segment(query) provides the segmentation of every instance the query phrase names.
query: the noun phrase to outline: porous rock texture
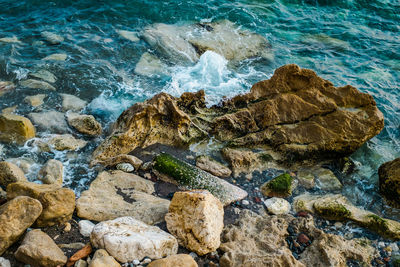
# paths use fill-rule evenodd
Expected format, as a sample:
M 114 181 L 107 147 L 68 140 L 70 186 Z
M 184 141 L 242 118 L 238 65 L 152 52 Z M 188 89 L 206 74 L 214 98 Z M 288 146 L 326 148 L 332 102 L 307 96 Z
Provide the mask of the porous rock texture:
M 174 195 L 170 205 L 169 210 L 165 218 L 169 232 L 175 236 L 178 240 L 179 244 L 200 255 L 204 255 L 214 251 L 220 246 L 220 235 L 224 226 L 223 222 L 224 214 L 223 206 L 221 202 L 209 192 L 205 190 L 192 190 L 194 191 L 176 192 Z
M 270 79 L 254 84 L 249 93 L 223 101 L 220 106 L 205 108 L 204 90 L 194 93 L 185 93 L 178 99 L 165 93 L 161 93 L 142 103 L 137 103 L 122 113 L 114 125 L 113 132 L 96 150 L 93 155 L 94 160 L 104 160 L 122 153 L 128 153 L 138 147 L 144 147 L 157 143 L 175 146 L 185 146 L 202 138 L 207 138 L 211 135 L 222 141 L 226 141 L 230 147 L 264 147 L 284 155 L 283 160 L 324 159 L 347 155 L 355 151 L 368 140 L 378 134 L 384 126 L 384 119 L 371 95 L 362 93 L 352 86 L 335 87 L 332 83 L 317 76 L 314 71 L 292 64 L 279 67 Z
M 377 253 L 373 247 L 363 240 L 346 240 L 339 236 L 326 233 L 315 227 L 311 216 L 294 218 L 292 215 L 286 215 L 260 216 L 248 210 L 243 210 L 239 215 L 239 219 L 235 224 L 226 226 L 222 234 L 222 244 L 220 248 L 224 253 L 220 260 L 220 267 L 237 267 L 252 266 L 256 267 L 269 266 L 332 266 L 343 267 L 347 266 L 347 260 L 353 260 L 357 261 L 362 265 L 369 265 Z M 311 244 L 299 256 L 299 260 L 295 260 L 285 238 L 289 235 L 288 230 L 289 225 L 291 228 L 291 232 L 297 235 L 301 233 L 305 234 L 311 239 Z
M 32 225 L 42 212 L 42 206 L 40 202 L 32 198 L 24 196 L 21 196 L 9 201 L 0 207 L 0 255 L 2 255 L 6 249 L 14 243 L 24 233 L 26 229 Z
M 113 220 L 101 222 L 95 226 L 91 234 L 91 242 L 95 247 L 104 249 L 112 256 L 119 261 L 123 263 L 135 260 L 141 260 L 145 257 L 156 259 L 176 254 L 178 249 L 178 244 L 176 238 L 157 227 L 148 225 L 131 217 L 121 217 Z

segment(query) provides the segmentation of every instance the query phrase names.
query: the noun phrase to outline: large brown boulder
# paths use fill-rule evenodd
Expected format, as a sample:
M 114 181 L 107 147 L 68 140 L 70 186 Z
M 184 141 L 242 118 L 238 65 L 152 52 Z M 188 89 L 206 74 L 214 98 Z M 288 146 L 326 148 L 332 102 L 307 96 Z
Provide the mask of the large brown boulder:
M 4 114 L 0 114 L 0 141 L 5 142 L 16 142 L 22 144 L 29 139 L 34 138 L 36 133 L 35 128 L 30 120 L 22 116 L 17 115 L 13 114 L 6 114 L 2 113 Z
M 400 157 L 392 161 L 387 162 L 380 166 L 378 171 L 379 177 L 379 184 L 380 194 L 384 197 L 388 204 L 396 208 L 400 208 Z
M 224 101 L 221 106 L 206 108 L 204 104 L 204 91 L 183 94 L 179 99 L 164 93 L 158 94 L 151 99 L 134 105 L 122 113 L 115 124 L 113 132 L 94 153 L 94 160 L 104 160 L 122 153 L 126 154 L 138 147 L 144 147 L 157 143 L 175 146 L 185 146 L 201 138 L 207 138 L 212 135 L 231 146 L 250 148 L 263 148 L 284 154 L 282 160 L 289 159 L 301 160 L 307 158 L 334 158 L 352 153 L 368 140 L 379 133 L 384 125 L 384 119 L 372 96 L 361 92 L 352 86 L 336 87 L 330 82 L 319 77 L 311 70 L 303 69 L 293 64 L 278 68 L 270 79 L 254 84 L 249 93 Z
M 14 199 L 1 206 L 0 207 L 0 255 L 2 255 L 7 248 L 17 241 L 20 236 L 24 233 L 26 229 L 30 227 L 40 215 L 42 211 L 42 206 L 40 202 L 32 198 L 24 196 L 21 196 Z

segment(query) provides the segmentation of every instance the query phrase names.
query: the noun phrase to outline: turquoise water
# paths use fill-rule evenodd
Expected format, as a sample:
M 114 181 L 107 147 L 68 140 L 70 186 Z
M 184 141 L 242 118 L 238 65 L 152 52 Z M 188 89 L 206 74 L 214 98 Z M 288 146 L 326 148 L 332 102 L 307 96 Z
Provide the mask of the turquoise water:
M 400 2 L 396 0 L 390 1 L 249 1 L 152 1 L 88 1 L 0 1 L 0 37 L 17 37 L 22 43 L 0 43 L 0 80 L 17 81 L 26 78 L 30 70 L 47 69 L 59 78 L 55 84 L 57 92 L 49 94 L 54 100 L 46 104 L 48 109 L 60 109 L 57 93 L 74 94 L 89 102 L 86 112 L 94 114 L 105 126 L 114 121 L 124 109 L 161 91 L 177 95 L 185 91 L 206 90 L 208 103 L 215 104 L 224 96 L 231 96 L 248 90 L 254 82 L 270 77 L 276 68 L 287 63 L 295 63 L 304 68 L 313 69 L 321 76 L 339 86 L 350 84 L 374 96 L 380 109 L 385 114 L 385 129 L 352 156 L 358 167 L 357 172 L 341 181 L 345 184 L 344 192 L 353 202 L 392 217 L 398 218 L 398 211 L 383 207 L 377 191 L 377 169 L 381 163 L 400 156 L 400 53 Z M 266 38 L 271 45 L 274 56 L 273 61 L 257 58 L 243 61 L 239 64 L 231 65 L 223 57 L 210 53 L 204 54 L 198 63 L 190 64 L 164 58 L 166 73 L 149 77 L 134 74 L 135 65 L 144 52 L 158 53 L 142 40 L 134 42 L 121 38 L 116 31 L 125 30 L 139 32 L 155 22 L 181 25 L 227 19 Z M 4 147 L 4 158 L 23 156 L 32 158 L 41 163 L 48 157 L 55 157 L 68 164 L 66 184 L 79 189 L 86 184 L 96 173 L 87 168 L 87 156 L 95 146 L 96 142 L 74 157 L 65 153 L 50 155 L 32 152 L 29 148 Z M 30 112 L 30 108 L 21 103 L 24 96 L 38 94 L 37 90 L 18 88 L 0 98 L 0 109 L 19 104 L 18 112 L 24 115 Z M 43 31 L 55 32 L 66 39 L 60 45 L 50 45 L 37 42 L 43 39 L 39 34 Z M 65 53 L 69 56 L 65 62 L 47 62 L 40 59 L 54 53 Z

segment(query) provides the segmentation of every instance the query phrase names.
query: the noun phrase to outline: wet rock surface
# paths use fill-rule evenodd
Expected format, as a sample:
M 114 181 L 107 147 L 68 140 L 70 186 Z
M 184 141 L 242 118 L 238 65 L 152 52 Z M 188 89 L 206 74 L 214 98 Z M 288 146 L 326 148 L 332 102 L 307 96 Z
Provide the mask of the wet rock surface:
M 389 205 L 394 206 L 392 207 L 400 208 L 400 158 L 395 159 L 395 160 L 385 163 L 379 167 L 378 174 L 379 172 L 379 189 L 381 194 L 385 199 Z
M 0 140 L 4 142 L 16 142 L 22 144 L 27 140 L 35 137 L 36 132 L 35 128 L 32 123 L 29 119 L 19 115 L 2 113 L 0 116 Z
M 102 132 L 102 128 L 100 123 L 91 115 L 82 115 L 74 113 L 71 113 L 67 115 L 68 124 L 73 128 L 79 132 L 90 136 L 96 136 L 101 134 Z
M 16 165 L 12 163 L 4 161 L 0 162 L 0 187 L 1 185 L 4 189 L 5 188 L 10 184 L 16 182 L 22 181 L 26 181 L 27 180 L 23 171 Z

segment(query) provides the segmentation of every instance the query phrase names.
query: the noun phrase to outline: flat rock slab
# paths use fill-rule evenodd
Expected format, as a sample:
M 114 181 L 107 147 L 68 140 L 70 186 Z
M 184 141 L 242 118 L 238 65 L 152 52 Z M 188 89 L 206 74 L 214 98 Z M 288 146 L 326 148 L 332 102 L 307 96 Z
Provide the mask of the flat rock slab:
M 150 181 L 133 174 L 127 173 L 120 171 L 116 171 L 112 173 L 104 172 L 100 173 L 92 183 L 87 191 L 82 192 L 81 196 L 77 201 L 77 213 L 79 217 L 90 220 L 99 221 L 109 220 L 125 216 L 131 216 L 148 224 L 155 224 L 163 221 L 165 215 L 168 211 L 170 201 L 150 195 L 154 192 L 154 184 Z
M 135 260 L 141 260 L 145 257 L 148 257 L 152 259 L 157 259 L 176 254 L 178 249 L 178 241 L 171 235 L 157 227 L 148 225 L 131 217 L 122 217 L 114 220 L 102 222 L 96 225 L 93 230 L 91 236 L 91 241 L 94 246 L 100 248 L 104 248 L 112 256 L 119 261 L 123 263 Z
M 35 229 L 27 233 L 21 245 L 17 250 L 15 254 L 16 259 L 27 264 L 34 266 L 48 267 L 52 267 L 63 266 L 67 262 L 67 258 L 62 251 L 50 237 L 39 229 Z
M 45 111 L 41 112 L 37 112 L 29 113 L 28 115 L 31 119 L 35 125 L 37 125 L 39 129 L 53 133 L 65 133 L 68 131 L 68 127 L 67 122 L 66 122 L 64 113 L 56 111 Z
M 0 255 L 2 255 L 6 249 L 14 243 L 24 233 L 27 228 L 31 226 L 40 215 L 42 211 L 42 207 L 41 203 L 37 200 L 26 196 L 21 196 L 7 202 L 4 205 L 0 206 Z

